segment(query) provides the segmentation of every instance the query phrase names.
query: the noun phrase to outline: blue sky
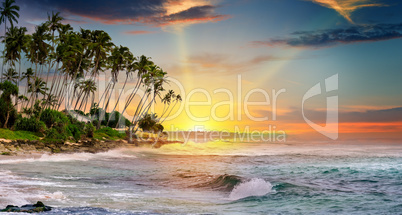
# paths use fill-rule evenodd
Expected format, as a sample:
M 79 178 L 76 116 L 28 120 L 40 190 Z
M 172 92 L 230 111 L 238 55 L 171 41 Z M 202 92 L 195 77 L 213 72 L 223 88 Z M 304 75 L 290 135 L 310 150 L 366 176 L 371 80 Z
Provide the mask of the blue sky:
M 402 2 L 389 0 L 225 0 L 126 0 L 114 1 L 98 0 L 80 1 L 54 0 L 50 1 L 38 0 L 15 0 L 21 7 L 20 25 L 27 26 L 32 32 L 35 25 L 47 20 L 47 12 L 59 11 L 74 28 L 102 29 L 110 33 L 114 43 L 126 46 L 136 55 L 144 54 L 150 57 L 173 77 L 181 81 L 187 91 L 197 88 L 202 88 L 210 92 L 218 88 L 223 87 L 233 91 L 236 87 L 237 76 L 241 74 L 244 82 L 243 91 L 259 87 L 268 91 L 285 88 L 287 92 L 280 104 L 283 114 L 290 113 L 296 108 L 300 108 L 301 99 L 304 93 L 315 84 L 334 74 L 339 74 L 339 103 L 341 112 L 345 112 L 345 116 L 353 112 L 365 112 L 373 110 L 385 110 L 402 107 L 402 86 L 401 82 L 402 78 Z M 322 109 L 324 103 L 318 100 L 308 106 L 314 110 Z M 208 125 L 222 126 L 226 124 L 214 122 Z M 216 96 L 212 99 L 219 102 L 223 97 Z M 362 123 L 371 122 L 368 117 Z M 401 121 L 402 110 L 397 118 Z M 259 94 L 254 99 L 262 99 Z M 186 115 L 180 119 L 186 121 Z M 255 126 L 262 127 L 263 123 Z

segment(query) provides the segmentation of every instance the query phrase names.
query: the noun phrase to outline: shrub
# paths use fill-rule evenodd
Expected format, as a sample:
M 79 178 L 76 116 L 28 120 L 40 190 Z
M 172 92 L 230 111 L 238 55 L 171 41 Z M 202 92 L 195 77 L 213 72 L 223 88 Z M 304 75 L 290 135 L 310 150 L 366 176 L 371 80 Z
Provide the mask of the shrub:
M 68 123 L 68 119 L 64 113 L 54 110 L 48 108 L 43 111 L 40 116 L 40 120 L 44 122 L 48 128 L 52 128 L 54 126 L 59 126 L 60 128 L 60 124 L 66 125 Z
M 35 132 L 44 132 L 46 128 L 46 126 L 44 122 L 40 121 L 34 117 L 30 118 L 23 117 L 23 118 L 18 119 L 16 123 L 15 124 L 15 130 L 21 130 Z
M 164 126 L 159 123 L 158 123 L 154 125 L 151 130 L 155 133 L 158 133 L 163 132 L 164 128 Z
M 157 121 L 157 115 L 155 114 L 146 114 L 139 120 L 138 124 L 139 128 L 146 132 L 148 131 L 152 131 L 154 126 L 156 125 Z
M 96 130 L 95 134 L 94 132 L 94 137 L 97 139 L 102 139 L 104 137 L 108 139 L 114 139 L 125 138 L 126 134 L 124 133 L 120 133 L 120 132 L 109 127 L 103 127 L 103 128 Z
M 92 123 L 87 123 L 85 126 L 84 130 L 85 134 L 88 138 L 93 138 L 94 136 L 95 127 L 94 126 Z
M 67 136 L 64 131 L 63 133 L 58 132 L 56 128 L 52 128 L 48 130 L 46 134 L 46 139 L 54 140 L 58 140 L 65 141 L 67 138 Z
M 66 129 L 69 136 L 72 136 L 76 141 L 80 140 L 81 134 L 81 130 L 74 124 L 69 124 Z

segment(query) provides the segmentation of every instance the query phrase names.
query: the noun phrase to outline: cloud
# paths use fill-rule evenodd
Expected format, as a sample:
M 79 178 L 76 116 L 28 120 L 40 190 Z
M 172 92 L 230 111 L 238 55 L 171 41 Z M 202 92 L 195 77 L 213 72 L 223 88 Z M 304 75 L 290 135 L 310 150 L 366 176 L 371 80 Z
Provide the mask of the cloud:
M 265 63 L 276 61 L 289 60 L 304 59 L 302 58 L 293 58 L 280 56 L 268 55 L 261 55 L 246 59 L 239 61 L 235 55 L 228 54 L 206 53 L 202 53 L 204 54 L 192 55 L 184 62 L 188 64 L 195 70 L 202 70 L 202 74 L 208 74 L 212 73 L 216 75 L 217 74 L 227 75 L 228 74 L 235 74 L 252 71 Z
M 369 0 L 308 0 L 325 7 L 330 8 L 336 11 L 347 20 L 351 23 L 354 23 L 352 19 L 351 18 L 351 13 L 358 9 L 366 7 L 379 7 L 386 6 L 386 5 L 378 3 L 373 2 L 375 1 Z
M 345 44 L 361 42 L 371 42 L 394 39 L 402 37 L 402 23 L 400 24 L 383 24 L 365 25 L 353 26 L 348 28 L 342 29 L 331 29 L 314 31 L 294 32 L 291 37 L 285 38 L 275 39 L 271 39 L 267 41 L 254 41 L 250 43 L 254 46 L 282 46 L 315 48 L 319 48 L 332 46 L 341 44 Z
M 215 22 L 225 20 L 232 17 L 229 15 L 218 15 L 214 14 L 214 10 L 218 7 L 211 5 L 205 5 L 201 6 L 195 6 L 183 11 L 158 18 L 154 19 L 153 22 L 160 25 L 161 26 L 180 23 L 190 23 L 190 24 L 194 23 L 211 22 Z
M 402 121 L 402 107 L 398 107 L 389 109 L 373 110 L 369 110 L 362 112 L 350 112 L 340 113 L 340 120 L 344 122 L 395 122 Z
M 402 122 L 402 107 L 395 107 L 395 108 L 372 110 L 358 111 L 351 111 L 339 110 L 339 123 L 381 123 L 398 122 Z M 276 117 L 278 121 L 298 123 L 304 121 L 301 109 L 297 108 L 291 108 L 286 112 Z M 326 123 L 326 110 L 305 109 L 304 112 L 305 116 L 310 120 L 317 123 Z M 255 112 L 260 115 L 268 115 L 272 113 L 267 110 L 259 110 Z
M 138 30 L 135 30 L 131 31 L 127 31 L 123 32 L 124 34 L 133 35 L 148 34 L 157 33 L 154 31 L 150 31 Z
M 27 11 L 34 7 L 36 11 L 42 10 L 42 12 L 59 11 L 67 18 L 80 18 L 84 20 L 90 20 L 106 24 L 143 24 L 157 27 L 170 25 L 174 25 L 178 23 L 186 23 L 191 24 L 207 22 L 214 22 L 224 20 L 231 17 L 227 15 L 216 14 L 217 5 L 211 4 L 206 0 L 118 0 L 114 1 L 104 0 L 89 0 L 85 1 L 71 0 L 60 0 L 56 1 L 38 0 L 22 0 L 17 2 L 23 6 Z M 35 13 L 30 15 L 35 16 Z

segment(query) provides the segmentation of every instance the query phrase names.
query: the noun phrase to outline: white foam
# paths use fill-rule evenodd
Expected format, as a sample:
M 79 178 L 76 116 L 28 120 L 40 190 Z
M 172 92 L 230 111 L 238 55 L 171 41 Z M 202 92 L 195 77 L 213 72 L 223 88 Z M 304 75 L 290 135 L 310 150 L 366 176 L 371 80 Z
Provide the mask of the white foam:
M 245 182 L 244 182 L 234 187 L 229 196 L 230 201 L 231 200 L 236 200 L 252 196 L 263 196 L 271 192 L 272 191 L 272 187 L 271 183 L 268 182 L 263 179 L 258 178 L 254 178 L 249 181 Z
M 40 186 L 50 186 L 54 187 L 53 183 L 35 180 L 15 175 L 14 175 L 9 171 L 0 171 L 0 208 L 4 208 L 5 206 L 10 204 L 15 205 L 22 205 L 31 203 L 38 200 L 44 201 L 50 199 L 59 201 L 63 201 L 66 198 L 61 191 L 52 192 L 48 192 L 40 188 Z
M 98 153 L 94 154 L 90 153 L 84 153 L 62 154 L 43 154 L 41 157 L 37 158 L 12 159 L 10 159 L 0 160 L 0 164 L 25 163 L 28 162 L 28 163 L 33 162 L 58 162 L 79 161 L 87 161 L 92 159 L 101 158 L 135 158 L 135 156 L 133 155 L 129 155 L 122 153 L 125 151 L 122 149 L 115 149 L 117 150 L 112 150 L 105 152 Z

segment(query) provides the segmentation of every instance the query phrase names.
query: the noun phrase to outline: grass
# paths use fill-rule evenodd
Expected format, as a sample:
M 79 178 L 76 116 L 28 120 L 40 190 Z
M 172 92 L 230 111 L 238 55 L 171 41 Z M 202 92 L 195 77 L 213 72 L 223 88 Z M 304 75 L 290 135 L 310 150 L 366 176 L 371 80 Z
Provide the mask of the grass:
M 15 140 L 39 140 L 41 136 L 41 135 L 34 132 L 26 131 L 14 131 L 7 129 L 0 128 L 0 139 Z M 118 131 L 108 127 L 104 127 L 94 132 L 94 139 L 103 140 L 116 140 L 123 139 L 127 136 L 126 135 L 125 133 L 121 133 Z M 59 143 L 60 141 L 64 142 L 65 141 L 61 140 L 45 138 L 41 141 L 48 143 Z
M 39 136 L 36 133 L 27 131 L 12 131 L 8 129 L 0 128 L 0 138 L 11 140 L 39 140 Z
M 99 129 L 94 132 L 94 138 L 100 140 L 105 140 L 103 139 L 112 140 L 116 140 L 123 139 L 127 136 L 126 135 L 125 133 L 121 133 L 118 131 L 108 127 L 104 127 Z

